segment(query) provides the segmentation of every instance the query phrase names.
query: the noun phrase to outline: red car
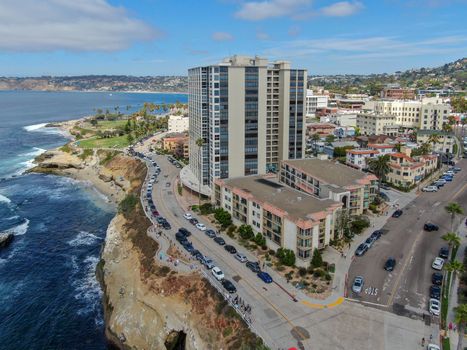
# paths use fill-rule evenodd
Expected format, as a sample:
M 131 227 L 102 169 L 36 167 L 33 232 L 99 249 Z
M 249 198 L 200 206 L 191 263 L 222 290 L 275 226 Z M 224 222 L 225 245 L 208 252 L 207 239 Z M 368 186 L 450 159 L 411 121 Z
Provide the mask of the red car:
M 152 212 L 155 217 L 158 217 L 160 215 L 158 211 L 156 210 L 155 210 Z

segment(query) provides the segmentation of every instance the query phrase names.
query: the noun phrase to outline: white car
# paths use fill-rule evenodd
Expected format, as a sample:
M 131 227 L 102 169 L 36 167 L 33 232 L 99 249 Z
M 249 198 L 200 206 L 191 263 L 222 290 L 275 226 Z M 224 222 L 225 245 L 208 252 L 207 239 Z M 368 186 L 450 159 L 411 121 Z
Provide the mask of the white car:
M 356 276 L 352 285 L 352 290 L 353 292 L 358 294 L 361 293 L 364 284 L 364 280 L 362 276 Z
M 436 186 L 427 186 L 423 188 L 422 191 L 425 192 L 436 192 L 438 191 L 438 187 Z
M 454 176 L 455 174 L 455 172 L 451 170 L 447 171 L 442 175 Z
M 437 316 L 439 316 L 441 307 L 441 304 L 439 300 L 432 298 L 431 298 L 429 302 L 429 312 L 434 315 Z
M 224 275 L 222 271 L 221 271 L 219 267 L 216 266 L 212 268 L 211 271 L 214 277 L 219 281 L 220 281 L 224 279 Z
M 436 270 L 442 270 L 444 263 L 444 259 L 439 257 L 436 257 L 433 262 L 432 264 L 432 268 Z
M 183 217 L 188 220 L 192 219 L 193 218 L 192 214 L 187 212 L 187 213 L 184 214 Z
M 249 260 L 247 258 L 244 254 L 237 252 L 239 253 L 235 254 L 235 258 L 242 263 L 244 263 Z
M 441 349 L 438 345 L 434 344 L 430 344 L 427 346 L 427 350 L 441 350 Z
M 196 224 L 196 228 L 197 228 L 201 231 L 205 231 L 207 229 L 205 225 L 202 223 L 198 223 Z

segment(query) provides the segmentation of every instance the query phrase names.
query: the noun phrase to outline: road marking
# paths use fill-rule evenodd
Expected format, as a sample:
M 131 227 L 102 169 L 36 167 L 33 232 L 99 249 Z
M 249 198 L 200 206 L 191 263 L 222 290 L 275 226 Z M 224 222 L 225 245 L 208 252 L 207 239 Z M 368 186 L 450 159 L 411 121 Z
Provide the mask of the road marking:
M 311 308 L 320 309 L 331 308 L 339 305 L 343 303 L 345 299 L 344 297 L 338 297 L 334 302 L 327 304 L 322 304 L 312 303 L 306 300 L 302 300 L 301 303 Z
M 367 294 L 372 296 L 376 296 L 378 293 L 378 288 L 372 287 L 368 287 L 364 290 L 365 294 Z
M 373 306 L 383 307 L 385 308 L 389 306 L 387 305 L 371 302 L 365 301 L 357 299 L 351 298 L 346 298 L 346 300 L 353 302 L 364 304 L 372 305 Z

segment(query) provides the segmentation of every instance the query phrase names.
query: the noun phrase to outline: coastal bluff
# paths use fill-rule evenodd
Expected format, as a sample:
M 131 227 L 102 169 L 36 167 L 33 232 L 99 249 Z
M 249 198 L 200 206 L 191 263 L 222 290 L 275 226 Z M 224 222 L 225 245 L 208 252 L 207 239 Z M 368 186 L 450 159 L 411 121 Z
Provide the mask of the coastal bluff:
M 14 239 L 14 235 L 15 234 L 6 232 L 7 233 L 0 233 L 0 248 L 3 248 L 8 246 Z

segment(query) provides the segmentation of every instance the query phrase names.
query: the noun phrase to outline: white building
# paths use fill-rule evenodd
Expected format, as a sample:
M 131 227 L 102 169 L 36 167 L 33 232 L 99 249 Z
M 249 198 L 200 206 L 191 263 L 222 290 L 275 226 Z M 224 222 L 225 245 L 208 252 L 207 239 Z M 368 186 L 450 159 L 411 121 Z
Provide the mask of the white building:
M 351 110 L 338 110 L 337 112 L 323 117 L 319 120 L 333 123 L 339 126 L 346 127 L 356 127 L 357 123 L 357 115 L 361 113 L 359 111 Z
M 189 118 L 187 117 L 174 115 L 170 115 L 169 117 L 168 124 L 168 132 L 171 133 L 180 133 L 188 131 L 189 127 Z
M 362 113 L 357 115 L 357 125 L 362 135 L 380 135 L 397 136 L 399 127 L 396 122 L 397 121 L 397 117 L 391 114 L 369 113 Z
M 346 151 L 346 164 L 353 167 L 358 169 L 363 170 L 368 168 L 368 160 L 379 156 L 380 154 L 379 150 L 365 149 L 352 149 Z
M 306 116 L 309 117 L 314 117 L 315 115 L 316 110 L 322 108 L 326 108 L 328 105 L 328 96 L 326 95 L 317 95 L 313 94 L 313 90 L 307 89 L 306 98 Z

